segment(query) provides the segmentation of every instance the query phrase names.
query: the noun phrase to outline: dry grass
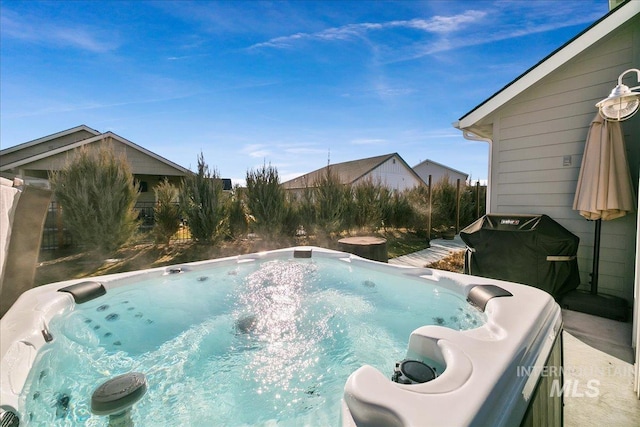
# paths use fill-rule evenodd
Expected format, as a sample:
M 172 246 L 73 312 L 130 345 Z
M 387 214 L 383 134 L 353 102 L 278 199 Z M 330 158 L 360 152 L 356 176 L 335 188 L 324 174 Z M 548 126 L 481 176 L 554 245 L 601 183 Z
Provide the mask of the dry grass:
M 464 256 L 465 250 L 460 250 L 452 253 L 448 256 L 436 262 L 429 264 L 425 267 L 430 268 L 460 273 L 464 273 Z

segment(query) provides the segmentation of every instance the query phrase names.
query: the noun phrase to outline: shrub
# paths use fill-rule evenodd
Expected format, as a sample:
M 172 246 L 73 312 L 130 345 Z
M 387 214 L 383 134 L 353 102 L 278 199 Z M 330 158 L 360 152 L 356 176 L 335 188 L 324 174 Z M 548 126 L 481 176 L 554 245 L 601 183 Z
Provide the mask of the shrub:
M 427 185 L 422 185 L 407 191 L 406 194 L 407 201 L 411 208 L 411 215 L 410 222 L 407 226 L 416 232 L 422 234 L 428 231 L 429 218 L 431 214 L 432 209 L 429 205 L 429 189 Z
M 225 220 L 223 204 L 223 191 L 222 182 L 218 173 L 215 169 L 211 171 L 205 161 L 201 152 L 198 158 L 197 173 L 187 175 L 183 180 L 180 192 L 180 207 L 185 216 L 193 239 L 199 242 L 215 242 L 225 234 L 227 225 Z
M 389 225 L 394 228 L 401 228 L 414 229 L 415 223 L 415 216 L 414 211 L 409 200 L 408 191 L 398 192 L 397 191 L 392 194 L 391 200 L 389 202 L 389 213 L 385 215 L 385 225 Z
M 443 178 L 433 185 L 432 198 L 433 203 L 432 214 L 432 228 L 442 229 L 450 227 L 455 225 L 456 217 L 456 208 L 457 204 L 456 195 L 456 186 L 449 182 L 449 178 L 446 174 Z
M 318 228 L 322 229 L 327 233 L 333 233 L 341 231 L 345 228 L 349 228 L 351 224 L 350 215 L 353 203 L 353 197 L 351 187 L 347 185 L 343 185 L 336 174 L 332 173 L 329 166 L 327 172 L 314 183 L 315 189 L 316 223 Z
M 298 208 L 298 214 L 300 222 L 306 231 L 311 232 L 315 232 L 318 214 L 315 204 L 316 192 L 315 188 L 306 186 L 300 199 L 296 200 L 296 204 Z
M 260 169 L 247 171 L 246 177 L 247 193 L 247 205 L 248 209 L 255 221 L 256 232 L 262 235 L 269 237 L 277 236 L 283 229 L 284 220 L 287 213 L 287 204 L 284 190 L 280 185 L 278 173 L 277 169 L 270 165 L 263 165 Z
M 138 189 L 128 164 L 124 156 L 116 156 L 111 144 L 104 144 L 97 150 L 84 146 L 74 152 L 76 156 L 59 171 L 52 172 L 50 179 L 55 197 L 62 207 L 64 224 L 76 241 L 91 251 L 96 251 L 102 254 L 112 253 L 132 238 L 137 228 L 137 214 L 134 209 L 138 193 Z
M 354 215 L 355 225 L 362 228 L 376 229 L 381 226 L 384 218 L 383 204 L 388 207 L 388 201 L 389 193 L 387 189 L 382 187 L 381 183 L 375 183 L 370 179 L 355 186 L 353 190 L 354 196 Z
M 158 184 L 154 189 L 157 202 L 154 211 L 154 224 L 153 233 L 157 243 L 168 243 L 173 235 L 179 230 L 180 224 L 180 210 L 177 202 L 179 193 L 178 188 L 174 185 L 170 183 L 165 179 Z
M 301 223 L 300 218 L 300 214 L 298 210 L 294 204 L 290 203 L 286 203 L 284 214 L 283 216 L 281 232 L 286 236 L 290 237 L 295 236 L 298 231 L 299 227 Z
M 248 234 L 249 218 L 244 195 L 240 187 L 236 185 L 231 195 L 227 200 L 225 205 L 226 215 L 229 227 L 229 237 L 236 238 Z

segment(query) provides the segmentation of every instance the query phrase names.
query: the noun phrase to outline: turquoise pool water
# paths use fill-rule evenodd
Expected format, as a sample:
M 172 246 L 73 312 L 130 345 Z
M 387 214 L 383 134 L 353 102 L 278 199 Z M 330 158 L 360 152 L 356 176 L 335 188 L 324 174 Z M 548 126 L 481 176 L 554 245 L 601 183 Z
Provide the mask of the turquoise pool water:
M 255 425 L 320 426 L 339 425 L 340 403 L 345 382 L 351 373 L 365 363 L 391 375 L 395 362 L 404 359 L 410 333 L 420 325 L 435 324 L 460 329 L 476 328 L 485 322 L 485 316 L 467 304 L 461 296 L 422 279 L 357 267 L 346 262 L 318 257 L 311 259 L 282 259 L 216 266 L 208 270 L 184 272 L 111 289 L 104 297 L 79 305 L 51 320 L 49 329 L 54 338 L 38 355 L 21 396 L 22 425 L 105 426 L 107 419 L 90 414 L 90 401 L 93 390 L 110 377 L 132 371 L 145 373 L 149 391 L 133 408 L 133 419 L 137 426 L 234 426 Z

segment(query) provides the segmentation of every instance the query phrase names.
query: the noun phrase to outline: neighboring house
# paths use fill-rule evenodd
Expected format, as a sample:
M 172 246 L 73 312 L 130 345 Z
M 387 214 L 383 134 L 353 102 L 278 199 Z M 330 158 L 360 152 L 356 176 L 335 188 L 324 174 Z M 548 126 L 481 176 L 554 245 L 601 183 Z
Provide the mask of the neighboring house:
M 429 176 L 431 176 L 431 182 L 434 184 L 441 180 L 446 176 L 447 176 L 450 183 L 455 184 L 459 178 L 462 185 L 468 180 L 468 174 L 454 169 L 431 160 L 427 159 L 412 168 L 425 183 L 429 183 Z
M 343 184 L 357 185 L 370 180 L 375 183 L 379 182 L 392 190 L 401 191 L 415 187 L 424 183 L 411 167 L 396 153 L 329 165 L 291 180 L 283 183 L 282 186 L 288 191 L 295 194 L 300 194 L 305 188 L 315 186 L 316 182 L 327 174 L 328 169 L 338 177 L 339 181 Z
M 89 145 L 96 146 L 107 143 L 112 144 L 116 153 L 123 153 L 131 167 L 132 172 L 140 187 L 138 202 L 155 202 L 155 194 L 153 189 L 162 179 L 166 178 L 174 184 L 178 184 L 190 171 L 112 132 L 101 133 L 84 125 L 76 127 L 5 149 L 0 151 L 0 174 L 4 177 L 9 178 L 18 177 L 23 179 L 27 184 L 48 186 L 48 178 L 51 171 L 60 170 L 69 160 L 76 148 Z
M 580 238 L 578 257 L 582 284 L 587 288 L 592 265 L 594 238 L 594 223 L 586 221 L 572 208 L 579 171 L 589 126 L 597 111 L 595 104 L 609 94 L 621 73 L 630 68 L 640 68 L 640 0 L 624 2 L 604 17 L 465 115 L 454 124 L 468 139 L 487 141 L 490 145 L 488 199 L 488 210 L 493 213 L 537 213 L 549 215 Z M 622 297 L 634 305 L 633 347 L 637 347 L 640 336 L 638 304 L 640 300 L 640 262 L 636 248 L 638 235 L 637 214 L 610 221 L 603 221 L 600 258 L 599 291 Z M 633 182 L 638 183 L 640 160 L 640 112 L 622 124 Z M 629 74 L 628 86 L 636 86 L 635 74 Z M 636 391 L 640 394 L 637 381 Z

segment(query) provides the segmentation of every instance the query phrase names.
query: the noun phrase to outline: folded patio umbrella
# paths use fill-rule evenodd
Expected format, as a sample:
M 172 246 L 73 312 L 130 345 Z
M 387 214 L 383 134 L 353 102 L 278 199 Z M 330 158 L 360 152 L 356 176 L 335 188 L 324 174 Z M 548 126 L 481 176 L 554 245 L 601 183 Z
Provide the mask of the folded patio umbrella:
M 574 201 L 573 209 L 580 211 L 580 215 L 590 220 L 610 220 L 621 217 L 634 211 L 636 203 L 632 189 L 632 184 L 620 122 L 611 122 L 604 119 L 597 113 L 591 124 L 587 138 Z
M 591 289 L 591 294 L 597 294 L 598 268 L 601 225 L 601 220 L 614 220 L 634 211 L 636 204 L 627 158 L 623 135 L 620 122 L 604 120 L 598 113 L 591 124 L 587 138 L 574 200 L 573 209 L 579 211 L 582 216 L 589 220 L 596 220 L 594 243 L 593 267 Z

